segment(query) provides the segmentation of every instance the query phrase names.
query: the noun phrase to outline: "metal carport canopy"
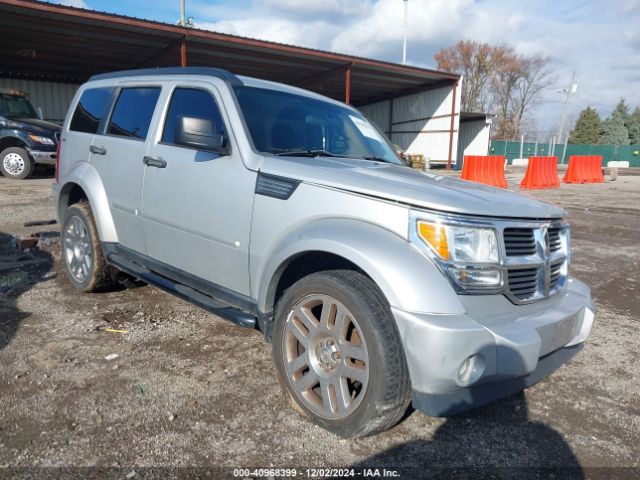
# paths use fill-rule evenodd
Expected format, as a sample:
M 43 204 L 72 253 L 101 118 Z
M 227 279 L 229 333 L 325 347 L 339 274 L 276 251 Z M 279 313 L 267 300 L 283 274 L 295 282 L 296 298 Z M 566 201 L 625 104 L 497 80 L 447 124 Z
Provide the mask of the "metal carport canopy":
M 240 75 L 252 76 L 298 86 L 356 105 L 362 105 L 458 83 L 459 76 L 455 74 L 260 40 L 95 11 L 28 0 L 0 0 L 0 77 L 24 78 L 79 83 L 85 81 L 93 74 L 126 69 L 182 65 L 219 67 Z

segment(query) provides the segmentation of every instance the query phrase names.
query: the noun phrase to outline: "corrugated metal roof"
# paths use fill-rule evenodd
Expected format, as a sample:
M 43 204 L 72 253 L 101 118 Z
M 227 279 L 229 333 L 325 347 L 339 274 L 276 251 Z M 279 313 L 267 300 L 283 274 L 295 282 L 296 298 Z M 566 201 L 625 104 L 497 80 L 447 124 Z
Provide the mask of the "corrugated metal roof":
M 145 19 L 27 0 L 0 0 L 0 26 L 2 33 L 0 75 L 52 79 L 71 82 L 82 82 L 93 74 L 140 67 L 173 66 L 180 64 L 180 44 L 186 39 L 188 64 L 195 66 L 215 66 L 239 74 L 258 77 L 304 87 L 335 98 L 344 99 L 346 69 L 351 68 L 351 99 L 353 104 L 362 104 L 427 88 L 457 82 L 460 76 L 454 74 L 320 50 L 179 26 Z

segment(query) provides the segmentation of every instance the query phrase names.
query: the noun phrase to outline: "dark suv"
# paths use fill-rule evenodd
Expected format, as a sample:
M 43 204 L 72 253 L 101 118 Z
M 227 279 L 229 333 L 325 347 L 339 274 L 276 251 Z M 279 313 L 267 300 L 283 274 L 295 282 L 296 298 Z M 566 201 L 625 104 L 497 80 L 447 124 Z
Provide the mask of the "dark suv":
M 56 160 L 56 154 L 61 127 L 53 123 L 42 120 L 31 103 L 27 93 L 12 89 L 0 89 L 0 172 L 8 178 L 19 179 L 27 178 L 33 171 L 36 163 L 54 165 Z

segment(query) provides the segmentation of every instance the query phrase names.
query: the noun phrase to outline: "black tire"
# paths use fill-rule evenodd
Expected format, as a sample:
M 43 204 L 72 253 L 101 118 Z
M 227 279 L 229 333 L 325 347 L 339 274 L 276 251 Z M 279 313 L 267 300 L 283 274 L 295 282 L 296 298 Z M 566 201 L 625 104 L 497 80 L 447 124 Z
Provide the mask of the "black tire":
M 119 275 L 119 271 L 112 266 L 107 264 L 104 257 L 92 212 L 88 202 L 82 201 L 68 207 L 65 213 L 61 237 L 61 249 L 62 259 L 67 277 L 74 287 L 85 292 L 95 292 L 108 290 L 116 286 Z M 88 235 L 88 248 L 92 254 L 88 263 L 88 272 L 85 279 L 79 279 L 73 274 L 67 247 L 67 239 L 69 226 L 78 220 L 82 223 Z
M 276 306 L 272 350 L 280 385 L 288 400 L 296 411 L 320 426 L 343 437 L 361 437 L 375 434 L 390 428 L 400 421 L 409 406 L 411 388 L 407 364 L 399 334 L 386 299 L 372 280 L 359 272 L 347 270 L 337 270 L 315 273 L 300 280 L 285 291 Z M 285 331 L 288 318 L 295 304 L 314 295 L 327 295 L 343 304 L 357 321 L 368 350 L 368 383 L 358 406 L 344 418 L 327 418 L 314 412 L 297 393 L 287 372 L 287 360 Z M 346 356 L 339 355 L 340 362 L 346 362 Z
M 31 159 L 28 152 L 24 148 L 16 147 L 10 147 L 3 150 L 0 154 L 0 170 L 5 177 L 13 179 L 25 179 L 31 174 L 34 169 L 34 163 Z M 13 171 L 5 169 L 5 159 L 12 155 L 16 155 L 20 157 L 22 162 L 19 171 Z

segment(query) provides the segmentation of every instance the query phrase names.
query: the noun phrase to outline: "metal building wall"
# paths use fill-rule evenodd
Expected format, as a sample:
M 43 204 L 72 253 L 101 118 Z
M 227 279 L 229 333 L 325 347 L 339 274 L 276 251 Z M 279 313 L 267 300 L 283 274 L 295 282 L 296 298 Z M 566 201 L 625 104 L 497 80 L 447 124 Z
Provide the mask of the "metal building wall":
M 460 122 L 459 131 L 457 165 L 462 165 L 463 157 L 467 155 L 488 155 L 490 140 L 491 118 L 486 119 Z
M 383 131 L 387 134 L 393 143 L 398 145 L 409 154 L 422 154 L 433 162 L 447 162 L 452 132 L 451 126 L 452 105 L 454 109 L 453 143 L 452 148 L 452 163 L 455 164 L 457 159 L 460 100 L 459 92 L 456 92 L 455 105 L 453 101 L 453 85 L 397 98 L 359 107 L 362 112 Z
M 0 78 L 0 88 L 10 88 L 28 92 L 32 97 L 33 106 L 42 108 L 44 119 L 57 123 L 63 123 L 65 117 L 69 106 L 76 91 L 79 85 L 64 83 L 20 79 Z

